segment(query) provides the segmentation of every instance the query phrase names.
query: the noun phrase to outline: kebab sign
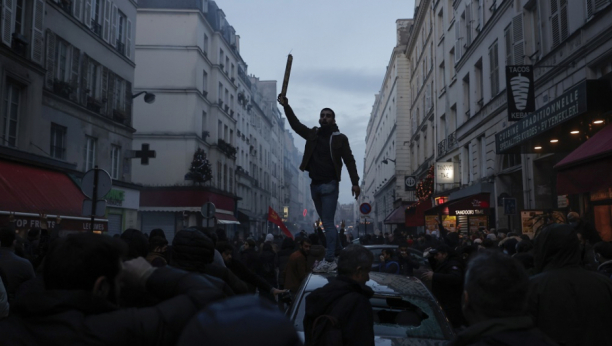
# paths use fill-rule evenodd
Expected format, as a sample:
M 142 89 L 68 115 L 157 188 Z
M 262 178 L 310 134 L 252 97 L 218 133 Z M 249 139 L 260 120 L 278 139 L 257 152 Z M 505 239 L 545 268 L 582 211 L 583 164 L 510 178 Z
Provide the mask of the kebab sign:
M 535 111 L 535 96 L 533 65 L 510 65 L 506 67 L 506 80 L 508 119 L 510 121 L 519 121 Z

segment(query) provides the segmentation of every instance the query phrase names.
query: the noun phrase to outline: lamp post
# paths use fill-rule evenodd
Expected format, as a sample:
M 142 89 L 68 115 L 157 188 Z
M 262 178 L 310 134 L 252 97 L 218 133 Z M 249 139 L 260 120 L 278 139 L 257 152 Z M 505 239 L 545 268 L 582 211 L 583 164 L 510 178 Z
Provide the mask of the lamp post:
M 149 104 L 152 104 L 155 100 L 155 94 L 147 92 L 148 91 L 142 91 L 132 95 L 132 99 L 136 98 L 137 97 L 142 94 L 145 94 L 144 99 L 145 102 Z
M 393 163 L 397 163 L 395 162 L 397 161 L 389 158 L 383 158 L 383 160 L 381 162 L 384 164 L 388 164 L 388 161 L 392 161 Z

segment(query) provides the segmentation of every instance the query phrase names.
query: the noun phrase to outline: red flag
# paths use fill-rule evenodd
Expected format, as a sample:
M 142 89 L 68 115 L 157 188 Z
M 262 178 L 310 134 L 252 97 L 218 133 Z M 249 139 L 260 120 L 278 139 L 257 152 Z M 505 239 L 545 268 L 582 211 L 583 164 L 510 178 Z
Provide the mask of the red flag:
M 269 221 L 279 226 L 285 235 L 293 239 L 294 238 L 292 234 L 287 228 L 282 221 L 276 212 L 270 207 L 269 208 L 268 221 Z

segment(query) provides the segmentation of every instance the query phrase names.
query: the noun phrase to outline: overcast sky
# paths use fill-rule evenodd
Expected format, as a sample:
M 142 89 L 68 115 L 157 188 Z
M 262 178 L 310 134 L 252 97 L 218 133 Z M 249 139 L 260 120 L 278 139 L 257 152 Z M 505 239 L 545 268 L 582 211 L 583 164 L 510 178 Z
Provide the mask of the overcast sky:
M 319 111 L 328 106 L 334 110 L 340 131 L 348 136 L 357 163 L 358 173 L 362 179 L 366 128 L 374 101 L 374 96 L 380 89 L 393 48 L 396 42 L 396 19 L 413 18 L 414 0 L 217 0 L 216 2 L 240 37 L 240 52 L 248 67 L 248 72 L 264 80 L 276 80 L 279 93 L 281 88 L 287 56 L 291 51 L 293 63 L 287 95 L 290 104 L 301 122 L 310 127 L 318 125 Z M 350 178 L 344 167 L 340 190 L 339 203 L 352 203 Z M 303 152 L 305 141 L 291 130 L 294 136 L 296 148 Z

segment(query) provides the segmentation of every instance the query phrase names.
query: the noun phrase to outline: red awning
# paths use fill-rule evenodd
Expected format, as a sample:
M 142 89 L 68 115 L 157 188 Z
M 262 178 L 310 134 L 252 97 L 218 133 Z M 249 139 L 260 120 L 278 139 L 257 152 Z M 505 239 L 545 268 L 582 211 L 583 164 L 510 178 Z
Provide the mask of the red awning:
M 585 142 L 553 167 L 559 171 L 557 174 L 557 195 L 576 194 L 587 192 L 592 192 L 607 188 L 612 187 L 612 125 L 608 125 Z
M 14 221 L 18 229 L 25 229 L 33 227 L 39 227 L 39 214 L 47 214 L 48 227 L 54 227 L 55 219 L 58 215 L 62 218 L 61 229 L 71 231 L 89 230 L 91 226 L 87 217 L 82 217 L 82 204 L 85 197 L 77 185 L 64 173 L 0 160 L 0 226 L 8 223 L 10 214 L 14 213 Z M 94 231 L 107 231 L 107 220 L 95 218 Z
M 0 210 L 36 214 L 41 213 L 53 215 L 74 216 L 81 216 L 83 200 L 86 198 L 74 182 L 64 173 L 44 169 L 0 160 Z
M 403 204 L 393 210 L 384 220 L 384 224 L 404 224 L 406 220 L 406 214 L 405 214 L 407 206 L 409 205 Z
M 409 209 L 405 210 L 405 226 L 410 227 L 425 226 L 425 211 L 431 208 L 432 203 L 430 199 L 426 199 L 428 200 L 423 201 L 414 208 Z

